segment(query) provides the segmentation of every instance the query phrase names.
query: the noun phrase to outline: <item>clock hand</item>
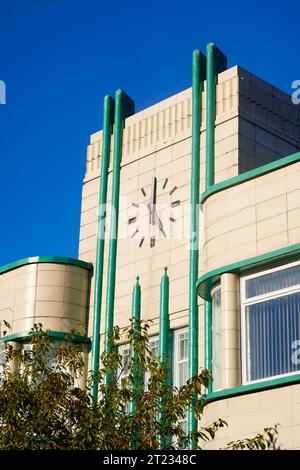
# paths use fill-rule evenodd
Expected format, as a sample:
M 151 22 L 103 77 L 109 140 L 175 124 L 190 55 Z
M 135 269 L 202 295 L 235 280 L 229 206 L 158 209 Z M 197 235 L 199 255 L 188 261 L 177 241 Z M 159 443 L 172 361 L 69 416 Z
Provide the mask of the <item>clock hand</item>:
M 158 224 L 159 230 L 161 231 L 165 238 L 166 238 L 166 234 L 163 228 L 163 224 L 160 218 L 157 213 L 155 208 L 152 208 L 150 203 L 149 202 L 147 206 L 150 211 L 150 214 L 153 219 L 153 223 L 152 225 Z
M 163 224 L 160 218 L 157 213 L 155 208 L 153 209 L 154 219 L 158 222 L 159 230 L 161 231 L 165 238 L 166 238 L 166 234 L 163 227 Z
M 150 214 L 149 223 L 153 225 L 155 224 L 153 210 L 155 209 L 156 203 L 157 184 L 157 178 L 153 176 L 152 181 L 151 195 L 150 204 Z

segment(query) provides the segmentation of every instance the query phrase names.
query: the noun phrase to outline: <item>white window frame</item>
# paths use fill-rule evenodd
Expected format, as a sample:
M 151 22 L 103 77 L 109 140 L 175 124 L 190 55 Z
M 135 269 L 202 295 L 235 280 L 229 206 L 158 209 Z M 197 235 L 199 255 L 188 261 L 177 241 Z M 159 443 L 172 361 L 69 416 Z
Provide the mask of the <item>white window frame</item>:
M 212 382 L 212 388 L 213 392 L 217 392 L 218 391 L 223 390 L 222 381 L 222 292 L 221 285 L 219 282 L 211 291 L 211 299 L 213 299 L 213 296 L 217 290 L 220 290 L 221 298 L 221 351 L 220 353 L 221 355 L 220 361 L 221 365 L 221 372 L 220 370 L 221 376 L 220 380 L 221 382 L 221 386 L 217 388 L 216 389 L 213 385 L 213 379 Z M 213 376 L 213 373 L 214 366 L 213 361 L 214 356 L 213 354 L 214 346 L 213 341 L 214 343 L 214 325 L 213 323 L 214 313 L 212 310 L 212 316 L 211 323 L 212 321 L 211 328 L 211 333 L 212 337 L 211 339 L 212 343 L 211 352 L 211 362 L 212 368 L 211 372 Z
M 179 382 L 179 369 L 180 361 L 178 360 L 179 356 L 179 343 L 178 339 L 179 335 L 183 334 L 187 334 L 188 336 L 188 327 L 178 329 L 174 330 L 173 346 L 173 385 L 178 388 L 183 385 L 186 385 L 184 384 L 180 385 Z M 178 420 L 180 424 L 181 423 L 185 422 L 187 427 L 187 413 L 185 417 L 186 418 L 181 418 Z M 187 368 L 188 366 L 188 358 L 183 362 L 187 362 Z M 189 338 L 187 335 L 187 340 L 189 340 Z M 188 347 L 189 349 L 189 344 Z
M 155 342 L 158 342 L 158 349 L 157 360 L 159 356 L 159 335 L 155 335 L 149 338 L 148 344 L 151 351 L 151 344 Z M 144 379 L 145 391 L 148 391 L 148 385 L 150 378 L 150 371 L 146 371 L 144 375 Z
M 129 350 L 129 361 L 130 359 L 131 349 L 129 343 L 125 343 L 118 346 L 118 352 L 121 356 L 124 350 L 127 349 Z M 148 345 L 151 350 L 151 344 L 157 341 L 159 341 L 159 335 L 155 335 L 151 337 L 149 337 Z M 121 384 L 122 377 L 123 378 L 129 377 L 128 376 L 128 374 L 120 373 L 120 368 L 118 368 L 118 383 Z M 145 386 L 147 384 L 150 378 L 150 374 L 149 371 L 146 371 L 144 379 Z
M 129 362 L 130 360 L 130 353 L 131 355 L 130 347 L 129 343 L 125 343 L 118 346 L 118 354 L 123 356 L 123 351 L 126 349 L 130 350 L 129 351 Z M 118 384 L 121 385 L 121 381 L 124 377 L 125 380 L 127 378 L 129 374 L 127 372 L 125 375 L 124 370 L 121 373 L 121 368 L 118 368 L 117 375 L 118 373 Z
M 273 376 L 262 378 L 255 380 L 247 380 L 248 361 L 247 352 L 249 349 L 246 320 L 246 307 L 260 302 L 278 298 L 295 293 L 300 292 L 300 283 L 287 288 L 275 290 L 264 294 L 248 298 L 246 298 L 246 281 L 258 277 L 278 271 L 284 271 L 284 270 L 294 266 L 300 265 L 300 261 L 297 261 L 261 271 L 257 271 L 249 275 L 241 276 L 240 281 L 241 318 L 241 348 L 242 370 L 242 385 L 254 384 L 284 377 L 298 375 L 300 371 L 290 372 Z
M 173 368 L 173 375 L 174 379 L 173 382 L 176 387 L 180 387 L 179 382 L 179 367 L 180 361 L 178 360 L 179 352 L 178 343 L 178 339 L 179 335 L 187 333 L 188 335 L 188 328 L 186 327 L 184 328 L 178 329 L 174 331 L 174 347 Z M 180 362 L 187 362 L 188 365 L 188 359 Z

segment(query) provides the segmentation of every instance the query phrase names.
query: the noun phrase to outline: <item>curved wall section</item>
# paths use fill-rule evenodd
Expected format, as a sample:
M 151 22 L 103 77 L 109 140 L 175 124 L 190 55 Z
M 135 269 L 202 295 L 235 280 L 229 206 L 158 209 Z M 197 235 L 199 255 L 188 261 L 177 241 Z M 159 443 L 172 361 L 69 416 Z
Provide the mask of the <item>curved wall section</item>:
M 300 242 L 300 161 L 296 163 L 250 180 L 211 195 L 204 203 L 205 236 L 204 245 L 204 273 L 248 258 L 258 256 L 268 252 L 290 246 Z
M 46 330 L 69 332 L 73 327 L 85 335 L 86 329 L 91 265 L 75 260 L 59 258 L 32 258 L 1 268 L 0 281 L 0 323 L 1 329 L 0 334 L 2 338 L 5 331 L 7 335 L 30 330 L 34 323 L 41 323 Z M 4 323 L 4 319 L 12 326 L 9 330 Z M 46 262 L 51 259 L 56 262 Z

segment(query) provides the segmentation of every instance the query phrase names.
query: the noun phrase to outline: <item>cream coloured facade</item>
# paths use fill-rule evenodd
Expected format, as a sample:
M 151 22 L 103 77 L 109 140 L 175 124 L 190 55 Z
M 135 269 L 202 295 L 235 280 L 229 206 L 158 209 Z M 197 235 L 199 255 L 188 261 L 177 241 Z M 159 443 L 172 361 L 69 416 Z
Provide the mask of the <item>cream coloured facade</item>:
M 242 292 L 248 275 L 271 272 L 273 268 L 298 265 L 300 252 L 300 109 L 291 103 L 291 97 L 236 65 L 218 74 L 215 93 L 214 152 L 214 183 L 208 188 L 206 183 L 207 141 L 207 84 L 205 80 L 202 95 L 200 138 L 200 173 L 198 305 L 198 368 L 210 366 L 218 376 L 208 391 L 209 404 L 205 414 L 206 422 L 221 417 L 228 421 L 228 427 L 218 432 L 216 440 L 206 447 L 216 449 L 222 447 L 229 441 L 246 437 L 276 423 L 280 423 L 278 443 L 285 448 L 300 449 L 300 369 L 295 365 L 272 371 L 268 356 L 263 357 L 264 371 L 253 360 L 259 361 L 259 348 L 248 337 L 255 325 L 250 318 L 251 302 Z M 113 323 L 122 327 L 128 326 L 132 307 L 132 290 L 137 275 L 141 285 L 141 320 L 151 320 L 151 334 L 154 338 L 160 334 L 160 284 L 164 267 L 168 267 L 170 332 L 173 336 L 173 374 L 180 385 L 177 367 L 180 362 L 188 368 L 188 352 L 179 357 L 179 343 L 188 349 L 189 331 L 190 206 L 193 125 L 193 97 L 191 88 L 126 118 L 122 135 L 119 194 L 119 214 Z M 87 150 L 86 171 L 83 184 L 79 252 L 80 261 L 60 258 L 37 258 L 10 265 L 0 269 L 0 318 L 11 323 L 12 329 L 5 334 L 10 341 L 23 340 L 34 322 L 41 322 L 43 326 L 56 332 L 67 333 L 72 327 L 82 328 L 82 341 L 93 336 L 93 329 L 99 206 L 103 141 L 103 131 L 92 134 Z M 108 208 L 104 255 L 101 315 L 101 352 L 106 328 L 111 212 Z M 108 207 L 112 204 L 113 169 L 115 136 L 111 134 L 107 197 Z M 286 294 L 297 295 L 297 278 L 295 282 L 278 290 L 290 289 Z M 218 316 L 213 298 L 217 288 L 220 294 Z M 300 339 L 300 331 L 295 313 L 294 327 Z M 262 325 L 261 330 L 268 334 L 273 331 Z M 281 359 L 274 348 L 275 363 Z M 151 209 L 155 194 L 155 209 Z M 150 241 L 155 230 L 155 242 Z M 270 343 L 275 348 L 277 339 Z

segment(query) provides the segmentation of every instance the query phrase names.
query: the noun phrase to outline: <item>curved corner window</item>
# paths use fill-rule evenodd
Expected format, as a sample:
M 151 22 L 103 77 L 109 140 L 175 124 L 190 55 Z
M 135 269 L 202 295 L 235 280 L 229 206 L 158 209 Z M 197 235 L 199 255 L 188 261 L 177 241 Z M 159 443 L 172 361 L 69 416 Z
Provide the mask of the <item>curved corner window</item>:
M 241 278 L 242 330 L 242 362 L 243 384 L 300 372 L 300 263 L 297 262 Z
M 221 303 L 221 287 L 219 286 L 212 291 L 212 357 L 212 390 L 215 391 L 222 389 L 222 366 L 221 362 L 222 354 L 222 326 Z

